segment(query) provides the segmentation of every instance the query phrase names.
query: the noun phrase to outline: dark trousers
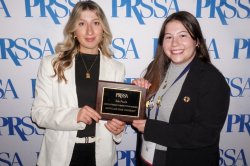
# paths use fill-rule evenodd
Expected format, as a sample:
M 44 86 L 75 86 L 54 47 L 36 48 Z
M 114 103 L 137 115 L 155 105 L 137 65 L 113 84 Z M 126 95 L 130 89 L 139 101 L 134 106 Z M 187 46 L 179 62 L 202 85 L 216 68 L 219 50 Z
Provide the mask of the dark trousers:
M 95 143 L 88 143 L 84 144 L 75 144 L 72 157 L 71 159 L 70 166 L 96 166 L 95 155 Z

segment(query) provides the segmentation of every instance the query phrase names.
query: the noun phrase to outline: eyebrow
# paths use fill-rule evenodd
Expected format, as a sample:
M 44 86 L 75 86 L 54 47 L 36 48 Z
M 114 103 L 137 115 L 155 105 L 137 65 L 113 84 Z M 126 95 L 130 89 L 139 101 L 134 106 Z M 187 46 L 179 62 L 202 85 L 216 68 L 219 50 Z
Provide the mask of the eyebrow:
M 100 18 L 96 17 L 98 18 L 94 18 L 93 20 L 90 21 L 100 21 Z M 79 18 L 79 21 L 85 21 L 85 19 Z
M 189 32 L 187 31 L 181 31 L 176 34 L 183 33 L 188 33 L 189 35 Z M 164 33 L 164 35 L 168 34 L 172 34 L 170 33 Z

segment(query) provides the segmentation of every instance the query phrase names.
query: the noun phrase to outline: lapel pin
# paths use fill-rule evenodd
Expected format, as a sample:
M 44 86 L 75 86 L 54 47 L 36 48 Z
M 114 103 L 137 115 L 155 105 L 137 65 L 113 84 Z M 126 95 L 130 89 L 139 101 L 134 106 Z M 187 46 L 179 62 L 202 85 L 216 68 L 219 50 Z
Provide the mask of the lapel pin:
M 190 97 L 186 96 L 183 98 L 183 101 L 187 103 L 190 101 Z

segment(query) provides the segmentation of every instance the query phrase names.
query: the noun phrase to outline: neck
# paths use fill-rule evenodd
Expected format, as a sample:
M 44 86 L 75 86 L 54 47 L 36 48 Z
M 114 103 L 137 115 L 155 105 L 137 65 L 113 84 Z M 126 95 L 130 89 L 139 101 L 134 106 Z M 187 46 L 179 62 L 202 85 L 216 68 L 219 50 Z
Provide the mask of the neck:
M 81 49 L 78 51 L 82 54 L 96 55 L 99 54 L 99 49 Z

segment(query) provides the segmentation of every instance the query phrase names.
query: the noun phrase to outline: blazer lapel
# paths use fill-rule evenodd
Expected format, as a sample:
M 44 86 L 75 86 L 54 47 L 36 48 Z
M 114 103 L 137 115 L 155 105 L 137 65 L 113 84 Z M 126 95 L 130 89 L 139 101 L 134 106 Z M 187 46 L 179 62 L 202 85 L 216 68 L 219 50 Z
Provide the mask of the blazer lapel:
M 74 58 L 72 63 L 72 67 L 71 67 L 67 70 L 65 72 L 65 76 L 67 79 L 67 83 L 65 87 L 63 87 L 62 91 L 67 91 L 68 95 L 70 96 L 69 99 L 70 97 L 70 102 L 74 102 L 72 103 L 77 106 L 78 104 L 77 96 L 76 91 L 75 76 L 75 58 Z

